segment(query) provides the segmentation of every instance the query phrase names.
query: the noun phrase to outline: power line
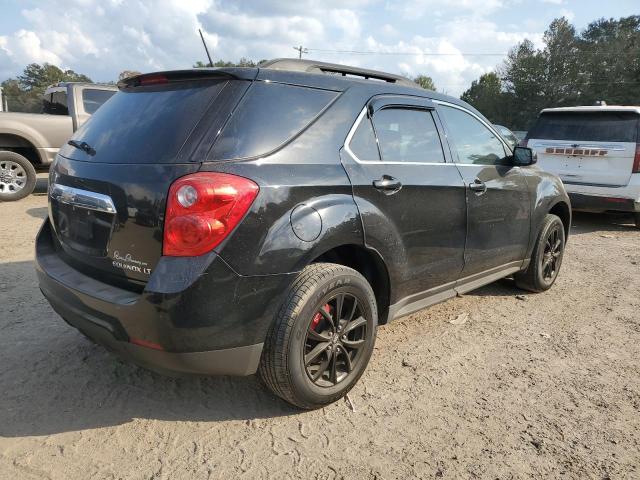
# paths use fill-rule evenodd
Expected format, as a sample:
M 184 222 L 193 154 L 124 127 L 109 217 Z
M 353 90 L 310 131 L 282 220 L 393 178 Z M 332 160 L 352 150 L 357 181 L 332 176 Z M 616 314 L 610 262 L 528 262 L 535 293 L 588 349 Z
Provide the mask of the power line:
M 313 48 L 305 48 L 303 53 L 314 52 L 332 54 L 370 55 L 393 56 L 414 56 L 418 55 L 423 56 L 486 56 L 503 57 L 509 55 L 509 53 L 475 52 L 463 52 L 451 53 L 429 52 L 420 51 L 404 52 L 374 51 L 346 50 L 318 49 Z M 586 55 L 599 56 L 599 55 L 611 57 L 612 56 L 636 56 L 638 52 L 583 52 L 557 52 L 553 54 L 554 56 L 577 57 Z M 298 46 L 293 49 L 299 50 Z

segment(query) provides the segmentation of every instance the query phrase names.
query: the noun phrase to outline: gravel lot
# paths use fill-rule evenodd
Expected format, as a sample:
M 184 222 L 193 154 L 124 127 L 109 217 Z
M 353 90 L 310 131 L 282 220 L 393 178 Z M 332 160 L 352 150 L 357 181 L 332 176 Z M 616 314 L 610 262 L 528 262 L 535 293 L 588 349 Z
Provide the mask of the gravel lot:
M 553 290 L 542 295 L 522 294 L 507 279 L 381 328 L 371 365 L 348 398 L 319 411 L 299 413 L 269 394 L 256 378 L 170 379 L 118 361 L 100 347 L 92 345 L 54 313 L 39 292 L 33 266 L 33 239 L 47 211 L 45 195 L 34 195 L 18 203 L 0 203 L 0 479 L 171 478 L 485 478 L 640 478 L 640 234 L 625 217 L 577 214 L 560 276 Z M 468 320 L 458 325 L 449 322 L 459 318 Z

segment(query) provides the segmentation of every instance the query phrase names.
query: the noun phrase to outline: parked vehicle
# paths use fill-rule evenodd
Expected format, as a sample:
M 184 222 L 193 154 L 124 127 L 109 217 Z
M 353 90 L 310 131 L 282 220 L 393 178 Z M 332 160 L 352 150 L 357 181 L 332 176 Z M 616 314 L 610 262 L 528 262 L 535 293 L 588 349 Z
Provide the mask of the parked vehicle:
M 50 215 L 37 236 L 36 259 L 40 288 L 53 307 L 68 323 L 125 358 L 154 370 L 189 373 L 246 375 L 258 372 L 268 387 L 285 400 L 304 409 L 322 406 L 342 397 L 360 378 L 373 351 L 377 326 L 512 274 L 520 287 L 539 293 L 551 287 L 558 275 L 571 218 L 570 203 L 559 178 L 535 168 L 531 150 L 519 146 L 513 153 L 482 114 L 458 99 L 421 89 L 409 80 L 380 72 L 303 60 L 277 60 L 259 68 L 198 69 L 142 75 L 122 82 L 119 91 L 58 154 L 50 173 Z
M 26 197 L 32 193 L 36 183 L 36 172 L 34 166 L 46 166 L 50 164 L 61 146 L 72 136 L 73 132 L 82 126 L 97 109 L 117 91 L 117 86 L 81 83 L 65 82 L 48 87 L 43 96 L 43 114 L 4 112 L 0 114 L 0 201 L 14 201 Z
M 529 132 L 525 144 L 537 152 L 540 167 L 559 176 L 563 181 L 569 194 L 574 209 L 595 212 L 615 211 L 633 213 L 636 227 L 640 228 L 640 107 L 626 106 L 605 106 L 558 108 L 546 109 L 541 112 L 535 125 Z
M 520 141 L 514 133 L 506 127 L 501 125 L 494 124 L 495 129 L 502 135 L 503 139 L 505 139 L 513 151 L 513 149 L 517 146 Z
M 525 139 L 528 132 L 527 131 L 515 130 L 513 132 L 517 139 L 521 142 Z

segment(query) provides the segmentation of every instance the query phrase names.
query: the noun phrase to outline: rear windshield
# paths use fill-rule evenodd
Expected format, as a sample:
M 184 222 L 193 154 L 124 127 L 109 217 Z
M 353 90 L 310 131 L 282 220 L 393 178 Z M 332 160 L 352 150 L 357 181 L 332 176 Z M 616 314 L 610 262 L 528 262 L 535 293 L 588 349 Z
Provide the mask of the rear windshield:
M 90 156 L 79 149 L 65 147 L 63 155 L 76 159 L 104 163 L 172 163 L 191 132 L 212 102 L 221 91 L 227 82 L 223 80 L 214 80 L 172 84 L 153 87 L 140 87 L 124 89 L 116 94 L 99 108 L 91 118 L 73 137 L 77 142 L 85 142 L 95 150 L 95 155 Z
M 636 143 L 638 136 L 638 120 L 640 116 L 632 112 L 548 112 L 540 115 L 535 126 L 528 133 L 528 138 L 538 139 L 611 142 L 627 142 Z
M 210 157 L 215 160 L 253 157 L 269 153 L 289 140 L 303 129 L 337 96 L 337 92 L 275 83 L 255 82 L 251 87 L 234 113 L 216 143 Z

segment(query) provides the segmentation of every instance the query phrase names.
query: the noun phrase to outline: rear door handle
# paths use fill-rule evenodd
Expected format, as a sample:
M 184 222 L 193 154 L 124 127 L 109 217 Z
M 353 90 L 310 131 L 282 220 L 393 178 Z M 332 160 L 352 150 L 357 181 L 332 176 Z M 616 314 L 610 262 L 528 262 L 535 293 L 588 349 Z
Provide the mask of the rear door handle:
M 373 181 L 373 186 L 378 190 L 387 195 L 391 195 L 401 190 L 402 186 L 401 182 L 395 178 L 387 175 L 383 175 L 382 178 Z
M 469 188 L 475 192 L 480 195 L 486 192 L 487 188 L 486 184 L 477 178 L 476 178 L 473 183 L 469 183 Z

